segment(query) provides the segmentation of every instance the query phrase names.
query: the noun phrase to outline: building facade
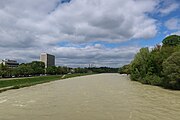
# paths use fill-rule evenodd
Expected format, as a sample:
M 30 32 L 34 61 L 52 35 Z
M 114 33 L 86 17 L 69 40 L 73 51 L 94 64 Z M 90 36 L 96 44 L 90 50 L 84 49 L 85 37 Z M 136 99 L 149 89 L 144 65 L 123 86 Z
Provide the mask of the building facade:
M 46 68 L 50 66 L 55 66 L 55 57 L 56 56 L 45 53 L 41 53 L 40 58 L 41 61 L 45 63 L 45 68 Z
M 18 67 L 19 63 L 15 60 L 4 59 L 4 61 L 3 59 L 1 63 L 6 66 L 10 68 L 14 68 Z

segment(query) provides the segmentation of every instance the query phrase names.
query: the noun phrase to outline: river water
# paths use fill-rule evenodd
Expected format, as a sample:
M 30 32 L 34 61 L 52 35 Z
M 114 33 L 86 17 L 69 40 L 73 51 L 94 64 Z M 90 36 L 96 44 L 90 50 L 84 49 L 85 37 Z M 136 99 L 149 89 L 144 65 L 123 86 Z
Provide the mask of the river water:
M 62 80 L 29 87 L 16 90 L 12 90 L 0 93 L 0 120 L 180 120 L 180 91 L 174 91 L 163 89 L 159 87 L 153 86 L 143 85 L 137 82 L 130 81 L 126 75 L 112 74 L 100 74 L 96 75 L 92 75 L 80 77 L 72 78 L 66 80 Z

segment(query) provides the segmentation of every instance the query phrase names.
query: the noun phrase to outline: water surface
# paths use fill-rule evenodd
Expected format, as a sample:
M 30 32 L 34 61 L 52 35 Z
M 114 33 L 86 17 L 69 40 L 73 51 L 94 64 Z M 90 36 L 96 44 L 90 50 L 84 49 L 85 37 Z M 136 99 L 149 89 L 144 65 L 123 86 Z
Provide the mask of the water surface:
M 0 94 L 0 120 L 180 120 L 180 91 L 174 91 L 163 89 L 159 87 L 145 85 L 135 82 L 130 81 L 126 75 L 112 74 L 97 74 L 99 75 L 94 75 L 72 78 L 66 80 L 62 80 L 29 87 L 16 90 L 10 90 Z

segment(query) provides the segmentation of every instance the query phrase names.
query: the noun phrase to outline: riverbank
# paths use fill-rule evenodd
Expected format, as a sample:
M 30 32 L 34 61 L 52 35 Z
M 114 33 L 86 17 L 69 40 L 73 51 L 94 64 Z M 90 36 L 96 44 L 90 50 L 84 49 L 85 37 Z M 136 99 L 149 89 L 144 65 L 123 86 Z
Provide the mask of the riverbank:
M 91 73 L 82 73 L 78 74 L 72 74 L 60 75 L 44 76 L 40 76 L 23 78 L 19 79 L 20 78 L 15 79 L 15 78 L 5 80 L 7 79 L 5 79 L 0 81 L 0 93 L 5 91 L 13 89 L 17 89 L 25 87 L 32 86 L 38 84 L 40 84 L 53 81 L 58 80 L 59 80 L 75 77 L 79 76 L 83 76 L 93 74 Z

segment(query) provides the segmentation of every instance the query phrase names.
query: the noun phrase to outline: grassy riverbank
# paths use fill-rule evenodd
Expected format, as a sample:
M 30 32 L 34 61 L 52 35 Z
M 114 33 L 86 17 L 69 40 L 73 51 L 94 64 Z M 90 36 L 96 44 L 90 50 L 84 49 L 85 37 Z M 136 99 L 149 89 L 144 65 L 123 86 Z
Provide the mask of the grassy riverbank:
M 12 79 L 4 80 L 0 81 L 0 92 L 6 91 L 12 89 L 18 89 L 24 87 L 26 87 L 38 84 L 49 82 L 57 80 L 60 80 L 73 77 L 88 75 L 90 75 L 90 73 L 83 73 L 79 74 L 73 74 L 61 75 L 45 76 L 40 76 L 28 78 L 29 77 L 20 79 L 16 78 L 18 79 Z

